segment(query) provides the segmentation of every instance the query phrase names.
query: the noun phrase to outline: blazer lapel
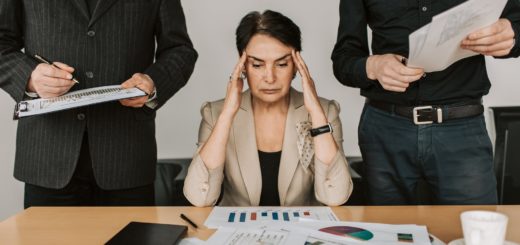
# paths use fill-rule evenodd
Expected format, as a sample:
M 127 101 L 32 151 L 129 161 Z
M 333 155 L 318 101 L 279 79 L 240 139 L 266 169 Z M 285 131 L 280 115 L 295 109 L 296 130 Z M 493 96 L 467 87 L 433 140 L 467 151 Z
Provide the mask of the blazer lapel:
M 258 149 L 256 143 L 255 129 L 253 117 L 253 113 L 251 103 L 251 93 L 249 89 L 242 94 L 242 99 L 240 108 L 235 117 L 233 125 L 233 134 L 235 143 L 235 147 L 242 178 L 249 196 L 250 205 L 255 206 L 259 205 L 261 190 L 261 183 L 262 183 L 260 166 L 258 154 Z
M 81 15 L 87 19 L 88 21 L 90 18 L 90 16 L 88 11 L 88 7 L 85 1 L 86 0 L 71 0 L 72 2 L 78 9 L 81 13 Z
M 119 0 L 98 0 L 98 2 L 95 8 L 91 18 L 88 26 L 91 27 L 103 14 L 107 12 L 110 7 L 116 2 Z M 74 0 L 77 1 L 86 1 L 84 0 Z
M 294 175 L 299 163 L 297 145 L 296 141 L 298 137 L 296 129 L 296 125 L 298 122 L 308 120 L 308 114 L 304 106 L 303 98 L 302 94 L 291 88 L 290 95 L 290 104 L 286 121 L 286 123 L 280 165 L 278 180 L 278 189 L 280 197 L 280 205 L 285 206 L 286 199 L 288 190 Z

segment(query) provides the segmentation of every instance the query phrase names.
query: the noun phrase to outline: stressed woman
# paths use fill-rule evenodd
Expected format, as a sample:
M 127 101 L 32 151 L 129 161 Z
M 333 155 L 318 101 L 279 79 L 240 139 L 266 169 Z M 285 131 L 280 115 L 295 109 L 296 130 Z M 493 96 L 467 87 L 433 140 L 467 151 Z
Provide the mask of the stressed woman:
M 300 30 L 290 19 L 279 13 L 269 10 L 262 13 L 252 12 L 243 17 L 236 31 L 236 43 L 240 58 L 230 78 L 225 99 L 214 102 L 204 103 L 201 110 L 202 119 L 199 131 L 198 148 L 189 167 L 184 186 L 184 194 L 194 206 L 209 206 L 218 204 L 225 206 L 268 206 L 325 205 L 336 206 L 346 202 L 352 190 L 352 184 L 347 162 L 342 149 L 342 127 L 339 115 L 339 106 L 337 102 L 318 97 L 313 80 L 300 54 L 301 48 Z M 303 92 L 298 92 L 290 86 L 297 72 L 301 75 Z M 246 79 L 249 89 L 242 93 L 244 80 Z

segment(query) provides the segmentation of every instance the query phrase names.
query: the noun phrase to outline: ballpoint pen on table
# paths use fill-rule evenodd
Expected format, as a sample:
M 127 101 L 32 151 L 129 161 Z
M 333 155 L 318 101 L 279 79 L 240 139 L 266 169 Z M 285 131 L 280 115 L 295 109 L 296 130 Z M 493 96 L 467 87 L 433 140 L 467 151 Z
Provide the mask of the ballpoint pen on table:
M 197 229 L 198 227 L 195 223 L 186 216 L 185 215 L 181 213 L 180 216 L 180 217 L 192 226 Z

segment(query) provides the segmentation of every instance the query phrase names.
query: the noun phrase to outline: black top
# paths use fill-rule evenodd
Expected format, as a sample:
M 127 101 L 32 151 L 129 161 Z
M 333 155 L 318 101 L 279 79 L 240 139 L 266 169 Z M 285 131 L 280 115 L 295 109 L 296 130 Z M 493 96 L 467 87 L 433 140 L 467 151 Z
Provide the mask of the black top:
M 480 55 L 467 58 L 455 63 L 444 71 L 429 73 L 423 78 L 415 82 L 403 93 L 385 91 L 377 81 L 368 79 L 366 72 L 366 60 L 369 55 L 367 32 L 367 24 L 373 32 L 372 39 L 372 48 L 373 54 L 383 54 L 392 53 L 408 57 L 409 49 L 408 37 L 412 32 L 429 23 L 433 16 L 461 3 L 466 0 L 340 0 L 340 21 L 337 42 L 332 55 L 334 74 L 341 83 L 348 86 L 361 88 L 361 94 L 368 98 L 401 105 L 446 104 L 459 102 L 474 99 L 479 99 L 489 91 L 491 85 L 486 70 L 484 56 Z M 516 0 L 509 0 L 501 17 L 511 20 L 517 39 L 516 45 L 507 57 L 518 57 L 520 53 L 520 42 L 517 38 L 520 34 L 520 2 Z
M 278 178 L 279 170 L 281 155 L 281 151 L 277 152 L 266 152 L 258 151 L 261 171 L 262 179 L 262 185 L 260 201 L 259 206 L 280 206 L 280 202 L 278 188 Z

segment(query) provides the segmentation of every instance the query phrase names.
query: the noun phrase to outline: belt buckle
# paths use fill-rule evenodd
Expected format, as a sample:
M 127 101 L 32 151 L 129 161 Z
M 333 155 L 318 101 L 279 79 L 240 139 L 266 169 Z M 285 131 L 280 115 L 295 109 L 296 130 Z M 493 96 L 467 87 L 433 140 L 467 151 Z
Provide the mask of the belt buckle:
M 413 110 L 413 120 L 415 125 L 420 125 L 431 124 L 434 122 L 432 121 L 419 121 L 419 117 L 418 112 L 419 110 L 423 110 L 428 109 L 433 110 L 433 107 L 431 106 L 421 106 L 417 107 L 414 107 Z M 441 114 L 442 116 L 442 113 Z

